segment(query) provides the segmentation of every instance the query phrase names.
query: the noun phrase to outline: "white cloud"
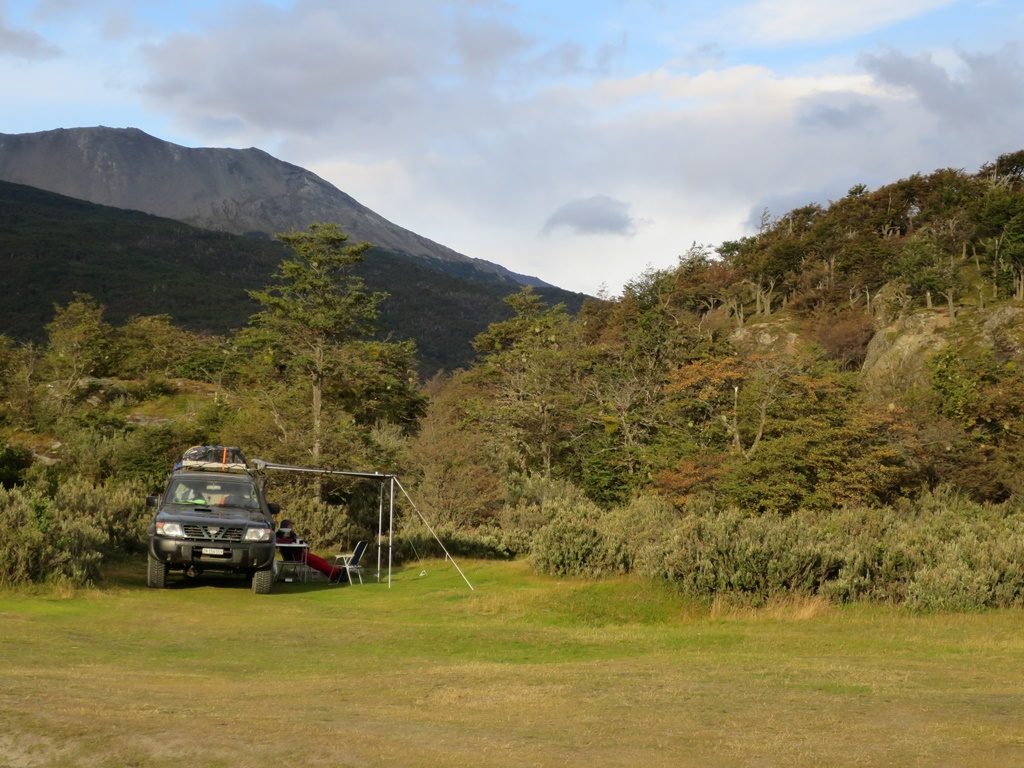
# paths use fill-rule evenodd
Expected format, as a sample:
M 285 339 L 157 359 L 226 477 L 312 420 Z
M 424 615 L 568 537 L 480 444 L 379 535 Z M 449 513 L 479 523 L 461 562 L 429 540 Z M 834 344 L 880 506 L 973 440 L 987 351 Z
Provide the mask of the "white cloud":
M 469 17 L 452 24 L 433 6 L 411 0 L 389 2 L 386 7 L 368 4 L 301 0 L 289 9 L 262 6 L 201 33 L 176 35 L 144 50 L 151 77 L 145 91 L 151 99 L 173 109 L 184 123 L 200 123 L 212 117 L 232 117 L 243 131 L 315 136 L 330 134 L 355 146 L 412 138 L 417 130 L 432 131 L 440 117 L 455 116 L 472 107 L 473 80 L 488 74 L 491 78 L 522 45 L 514 29 L 503 30 L 499 24 L 478 22 Z M 456 2 L 453 10 L 464 10 L 473 4 Z
M 389 219 L 457 250 L 571 288 L 594 292 L 602 282 L 616 289 L 649 264 L 667 266 L 694 241 L 713 244 L 742 235 L 751 215 L 768 204 L 776 215 L 797 204 L 839 196 L 855 183 L 877 184 L 939 166 L 975 167 L 1003 152 L 1019 148 L 1024 131 L 1022 64 L 1014 48 L 974 55 L 947 50 L 912 56 L 892 51 L 825 59 L 788 75 L 764 60 L 741 61 L 712 40 L 700 69 L 673 69 L 674 48 L 646 66 L 619 66 L 629 47 L 614 33 L 612 45 L 574 40 L 572 31 L 540 33 L 524 27 L 506 4 L 481 0 L 449 0 L 440 4 L 406 0 L 375 4 L 345 0 L 297 0 L 285 5 L 247 4 L 245 12 L 208 16 L 205 25 L 157 39 L 144 49 L 140 71 L 147 106 L 174 121 L 178 141 L 206 145 L 257 146 L 316 172 Z M 765 0 L 746 4 L 742 33 L 768 43 L 856 33 L 939 7 L 936 2 L 907 2 L 894 11 L 873 1 L 852 6 Z
M 727 19 L 740 36 L 758 43 L 776 45 L 798 42 L 825 42 L 852 38 L 951 4 L 954 0 L 859 0 L 855 2 L 823 0 L 755 0 L 727 13 Z

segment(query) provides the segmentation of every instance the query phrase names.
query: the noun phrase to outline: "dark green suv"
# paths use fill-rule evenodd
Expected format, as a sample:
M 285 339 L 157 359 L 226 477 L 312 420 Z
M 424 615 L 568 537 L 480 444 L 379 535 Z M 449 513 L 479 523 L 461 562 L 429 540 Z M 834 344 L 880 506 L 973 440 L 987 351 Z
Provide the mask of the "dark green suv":
M 260 594 L 270 593 L 274 577 L 274 516 L 278 511 L 277 506 L 266 502 L 261 478 L 253 473 L 242 463 L 183 460 L 173 471 L 163 494 L 148 497 L 147 504 L 157 510 L 149 528 L 149 547 L 147 586 L 154 588 L 164 588 L 172 570 L 193 578 L 207 572 L 234 573 L 251 579 L 253 591 Z

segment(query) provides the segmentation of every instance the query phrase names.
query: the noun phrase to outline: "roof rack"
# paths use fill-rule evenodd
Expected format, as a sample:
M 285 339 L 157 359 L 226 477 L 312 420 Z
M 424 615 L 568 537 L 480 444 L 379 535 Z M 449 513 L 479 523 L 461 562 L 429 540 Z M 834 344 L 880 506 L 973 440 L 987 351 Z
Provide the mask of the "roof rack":
M 187 469 L 205 471 L 236 472 L 244 473 L 249 471 L 248 464 L 244 455 L 240 448 L 232 446 L 210 445 L 194 446 L 184 452 L 180 461 L 174 465 L 174 469 Z

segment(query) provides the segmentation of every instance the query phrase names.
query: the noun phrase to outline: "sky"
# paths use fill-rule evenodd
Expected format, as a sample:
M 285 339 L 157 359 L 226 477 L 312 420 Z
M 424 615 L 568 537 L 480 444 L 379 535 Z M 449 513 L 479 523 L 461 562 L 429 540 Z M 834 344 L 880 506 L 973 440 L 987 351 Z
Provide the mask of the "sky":
M 972 172 L 1001 153 L 1024 149 L 1024 4 L 1021 0 L 563 0 L 175 0 L 0 0 L 0 134 L 89 126 L 134 127 L 186 147 L 255 147 L 310 170 L 390 220 L 456 250 L 572 290 L 613 295 L 648 269 L 669 267 L 695 243 L 713 247 L 752 233 L 764 210 L 776 217 L 799 205 L 838 199 L 857 183 L 873 188 L 915 173 L 950 167 Z

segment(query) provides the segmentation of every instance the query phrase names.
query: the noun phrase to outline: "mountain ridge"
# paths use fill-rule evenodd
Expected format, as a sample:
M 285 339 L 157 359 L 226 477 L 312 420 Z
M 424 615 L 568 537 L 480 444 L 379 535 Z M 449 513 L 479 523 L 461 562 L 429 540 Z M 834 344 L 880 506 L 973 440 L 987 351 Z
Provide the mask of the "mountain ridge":
M 0 305 L 0 333 L 22 340 L 42 341 L 55 305 L 65 305 L 77 291 L 89 294 L 106 307 L 108 320 L 119 324 L 134 315 L 166 314 L 184 328 L 223 334 L 242 326 L 258 308 L 246 291 L 264 287 L 287 251 L 279 242 L 205 229 L 134 210 L 99 205 L 29 186 L 0 181 L 0 249 L 8 291 Z M 502 298 L 523 288 L 509 278 L 468 269 L 464 275 L 441 271 L 426 261 L 373 246 L 356 270 L 370 289 L 391 294 L 381 307 L 381 337 L 416 340 L 423 375 L 465 366 L 473 359 L 472 339 L 490 323 L 506 318 L 509 311 Z M 562 302 L 575 312 L 585 297 L 552 287 L 534 289 L 549 302 Z
M 391 222 L 314 173 L 256 148 L 190 148 L 160 139 L 139 129 L 97 126 L 15 134 L 0 133 L 0 180 L 21 184 L 102 205 L 147 213 L 203 228 L 243 235 L 269 236 L 282 231 L 303 230 L 316 221 L 335 222 L 355 241 L 365 241 L 386 250 L 431 262 L 436 268 L 459 275 L 471 270 L 507 278 L 520 285 L 549 286 L 539 278 L 518 274 L 500 265 L 463 254 Z

